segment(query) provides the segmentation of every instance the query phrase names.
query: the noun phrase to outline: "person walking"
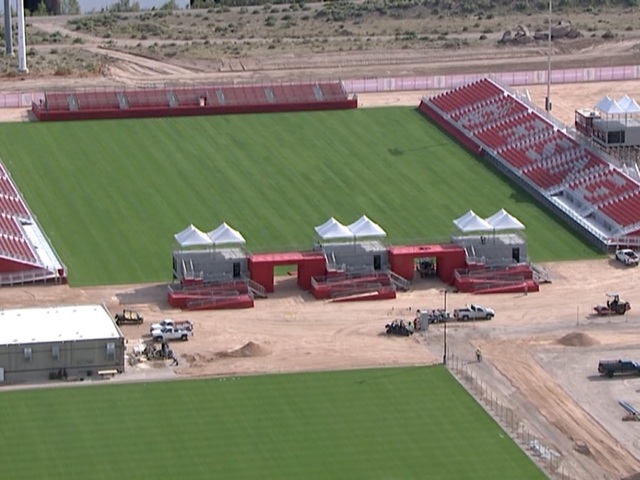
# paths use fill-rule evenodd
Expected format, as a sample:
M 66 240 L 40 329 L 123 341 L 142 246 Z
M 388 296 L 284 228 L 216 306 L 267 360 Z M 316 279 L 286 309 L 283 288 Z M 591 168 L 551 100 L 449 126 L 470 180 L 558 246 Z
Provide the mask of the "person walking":
M 476 350 L 476 355 L 477 361 L 479 364 L 482 360 L 482 353 L 480 348 L 478 347 Z

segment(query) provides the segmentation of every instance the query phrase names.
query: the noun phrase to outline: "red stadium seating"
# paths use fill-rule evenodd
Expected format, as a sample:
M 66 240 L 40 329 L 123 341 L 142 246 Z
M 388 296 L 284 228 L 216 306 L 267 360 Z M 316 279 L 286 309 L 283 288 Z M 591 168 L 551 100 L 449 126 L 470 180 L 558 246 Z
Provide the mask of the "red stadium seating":
M 618 199 L 603 205 L 599 209 L 600 211 L 612 219 L 621 226 L 629 226 L 640 222 L 640 192 L 636 192 L 622 199 Z
M 564 189 L 575 197 L 582 199 L 623 227 L 640 223 L 640 184 L 615 169 L 603 158 L 579 143 L 563 131 L 557 129 L 546 119 L 488 79 L 485 79 L 429 98 L 422 102 L 430 107 L 421 109 L 439 123 L 448 123 L 443 127 L 466 146 L 477 153 L 478 140 L 491 149 L 500 161 L 542 192 L 554 188 L 558 192 Z
M 24 236 L 18 224 L 14 218 L 10 216 L 6 215 L 0 215 L 0 234 L 21 238 Z

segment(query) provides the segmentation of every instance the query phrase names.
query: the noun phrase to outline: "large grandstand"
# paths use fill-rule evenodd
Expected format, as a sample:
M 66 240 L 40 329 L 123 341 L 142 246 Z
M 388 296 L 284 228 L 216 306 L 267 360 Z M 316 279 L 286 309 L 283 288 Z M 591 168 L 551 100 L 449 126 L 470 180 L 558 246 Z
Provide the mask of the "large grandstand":
M 38 281 L 47 281 L 62 282 L 66 281 L 66 270 L 59 258 L 24 201 L 5 168 L 0 163 L 0 285 L 15 284 Z
M 484 79 L 435 96 L 422 98 L 420 110 L 440 124 L 468 148 L 481 155 L 575 228 L 593 244 L 604 250 L 617 246 L 640 245 L 640 184 L 611 163 L 603 153 L 595 150 L 535 108 L 491 80 Z

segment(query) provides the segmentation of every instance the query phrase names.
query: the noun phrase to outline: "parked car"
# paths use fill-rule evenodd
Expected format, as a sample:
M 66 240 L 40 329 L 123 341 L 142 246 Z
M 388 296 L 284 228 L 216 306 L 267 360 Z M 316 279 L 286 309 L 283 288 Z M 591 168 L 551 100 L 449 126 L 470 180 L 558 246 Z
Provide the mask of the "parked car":
M 601 374 L 611 378 L 615 375 L 627 375 L 640 374 L 640 364 L 634 361 L 628 360 L 603 360 L 598 363 L 598 372 Z
M 626 265 L 631 266 L 638 266 L 640 259 L 638 255 L 634 250 L 630 249 L 618 249 L 615 253 L 615 258 L 619 261 Z
M 193 331 L 193 326 L 192 322 L 188 320 L 180 321 L 175 321 L 171 319 L 165 319 L 160 322 L 152 324 L 150 327 L 150 332 L 153 332 L 155 330 L 162 330 L 170 327 L 177 330 L 182 330 Z
M 132 324 L 137 325 L 142 324 L 144 320 L 142 316 L 136 311 L 124 309 L 122 313 L 117 313 L 115 316 L 116 324 L 119 325 Z
M 488 320 L 492 319 L 495 315 L 495 311 L 493 309 L 474 304 L 469 304 L 462 308 L 456 309 L 455 308 L 453 316 L 457 320 L 465 321 L 470 320 Z

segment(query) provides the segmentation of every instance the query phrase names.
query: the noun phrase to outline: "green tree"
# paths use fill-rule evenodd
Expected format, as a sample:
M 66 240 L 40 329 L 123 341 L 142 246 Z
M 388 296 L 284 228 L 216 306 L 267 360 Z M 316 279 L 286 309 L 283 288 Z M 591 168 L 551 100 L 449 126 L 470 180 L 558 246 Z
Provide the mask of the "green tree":
M 59 14 L 64 15 L 77 15 L 81 13 L 81 9 L 78 0 L 61 0 L 59 4 Z
M 34 15 L 39 16 L 47 16 L 49 15 L 49 11 L 44 1 L 45 0 L 41 0 L 39 4 L 38 5 L 37 9 L 34 14 Z

